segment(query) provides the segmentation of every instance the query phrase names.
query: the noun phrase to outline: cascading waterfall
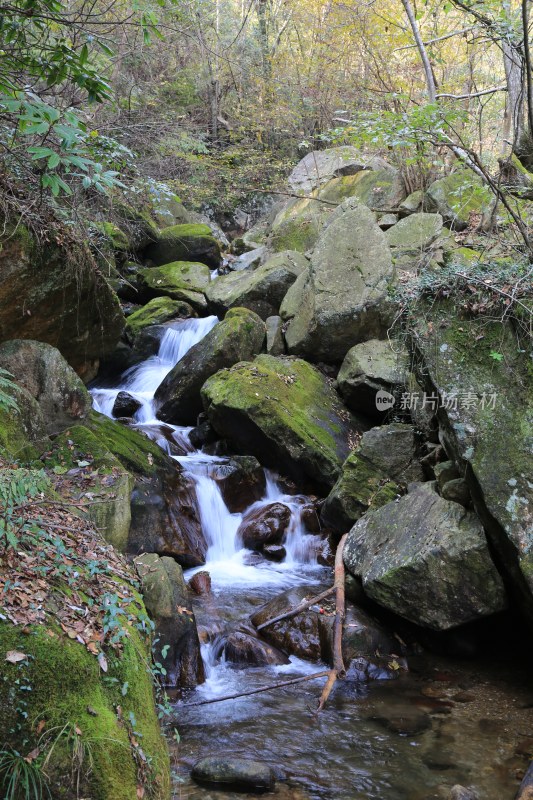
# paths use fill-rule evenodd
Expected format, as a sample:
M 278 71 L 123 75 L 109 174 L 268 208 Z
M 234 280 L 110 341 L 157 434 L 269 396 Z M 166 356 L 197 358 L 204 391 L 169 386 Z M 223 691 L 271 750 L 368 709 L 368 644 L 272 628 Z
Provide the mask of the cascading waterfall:
M 244 515 L 229 513 L 217 483 L 212 476 L 213 468 L 225 459 L 208 455 L 193 448 L 188 437 L 189 428 L 164 424 L 157 419 L 153 400 L 156 389 L 177 362 L 214 327 L 218 320 L 215 316 L 205 318 L 184 320 L 169 326 L 162 337 L 157 355 L 126 371 L 116 387 L 93 387 L 91 392 L 95 409 L 111 417 L 113 407 L 119 392 L 126 391 L 142 405 L 134 415 L 135 426 L 147 434 L 167 452 L 173 454 L 169 438 L 176 442 L 185 455 L 175 457 L 195 483 L 202 529 L 208 545 L 205 568 L 209 570 L 215 588 L 243 584 L 258 583 L 284 586 L 299 579 L 291 574 L 301 564 L 316 565 L 315 537 L 307 535 L 301 520 L 303 498 L 284 495 L 277 486 L 274 474 L 266 471 L 266 497 L 250 506 L 251 511 L 278 501 L 287 505 L 291 511 L 291 518 L 284 544 L 287 555 L 281 564 L 266 562 L 254 565 L 249 563 L 249 553 L 237 539 L 236 533 Z

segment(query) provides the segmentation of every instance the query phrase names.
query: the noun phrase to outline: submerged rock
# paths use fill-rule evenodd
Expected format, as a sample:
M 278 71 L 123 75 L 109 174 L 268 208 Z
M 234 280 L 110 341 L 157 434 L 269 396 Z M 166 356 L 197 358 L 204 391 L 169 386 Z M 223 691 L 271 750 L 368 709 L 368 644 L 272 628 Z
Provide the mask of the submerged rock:
M 157 267 L 178 261 L 200 262 L 212 268 L 218 268 L 221 262 L 220 246 L 207 225 L 201 224 L 178 224 L 159 231 L 156 241 L 149 244 L 144 253 L 145 258 L 153 262 Z
M 265 326 L 261 319 L 252 311 L 242 308 L 230 309 L 223 321 L 214 326 L 203 339 L 192 347 L 168 374 L 157 389 L 154 396 L 158 407 L 158 417 L 165 421 L 186 425 L 195 424 L 202 409 L 200 391 L 207 379 L 222 369 L 229 367 L 241 361 L 249 361 L 261 351 L 265 336 Z
M 290 251 L 278 253 L 267 260 L 263 265 L 252 271 L 240 271 L 216 278 L 206 290 L 206 295 L 210 305 L 216 314 L 224 314 L 229 308 L 242 307 L 252 310 L 264 320 L 273 315 L 277 314 L 283 298 L 300 273 L 308 268 L 308 261 L 301 253 Z
M 200 650 L 200 644 L 190 597 L 181 568 L 173 558 L 165 557 L 161 558 L 155 553 L 139 555 L 134 561 L 137 572 L 141 581 L 141 589 L 146 607 L 155 625 L 157 656 L 167 672 L 165 683 L 173 687 L 191 688 L 204 681 L 204 670 Z
M 282 463 L 285 469 L 296 478 L 307 477 L 325 486 L 332 486 L 350 449 L 350 438 L 361 425 L 346 412 L 334 391 L 320 372 L 302 360 L 261 355 L 250 364 L 242 363 L 216 374 L 207 381 L 202 390 L 203 401 L 211 423 L 221 436 L 227 438 L 241 451 L 255 454 L 264 464 L 275 467 Z
M 260 762 L 247 759 L 221 755 L 202 759 L 195 764 L 192 771 L 192 776 L 197 782 L 208 785 L 229 787 L 248 792 L 264 792 L 273 790 L 275 783 L 274 774 L 270 767 Z
M 341 361 L 351 346 L 359 341 L 384 335 L 391 320 L 391 309 L 387 293 L 394 276 L 390 252 L 384 234 L 378 226 L 371 211 L 363 205 L 340 214 L 324 231 L 313 253 L 310 269 L 298 305 L 285 334 L 289 353 L 328 363 Z
M 382 606 L 419 625 L 437 630 L 446 630 L 503 610 L 508 605 L 503 584 L 491 559 L 482 526 L 477 517 L 457 504 L 444 500 L 436 493 L 432 484 L 413 484 L 409 494 L 374 511 L 370 511 L 355 524 L 346 541 L 344 559 L 347 569 L 362 581 L 366 594 Z
M 0 344 L 0 367 L 12 374 L 15 383 L 26 391 L 28 395 L 36 401 L 43 424 L 43 432 L 48 435 L 57 434 L 69 426 L 83 421 L 89 413 L 92 403 L 89 393 L 82 381 L 56 348 L 43 342 L 17 339 Z
M 224 656 L 227 661 L 238 666 L 244 666 L 286 665 L 290 662 L 288 658 L 283 652 L 257 637 L 254 627 L 248 624 L 241 626 L 238 630 L 232 631 L 222 637 L 216 648 L 217 657 Z

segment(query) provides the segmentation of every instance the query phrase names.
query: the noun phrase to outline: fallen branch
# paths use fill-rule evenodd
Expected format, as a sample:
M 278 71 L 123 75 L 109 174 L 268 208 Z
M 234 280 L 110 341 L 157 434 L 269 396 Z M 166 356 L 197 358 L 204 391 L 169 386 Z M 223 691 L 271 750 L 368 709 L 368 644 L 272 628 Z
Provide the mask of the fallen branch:
M 274 624 L 279 621 L 293 617 L 315 604 L 323 600 L 335 592 L 335 585 L 308 600 L 302 601 L 299 605 L 288 611 L 264 622 L 257 627 L 258 632 L 269 626 Z
M 326 670 L 317 673 L 269 685 L 259 688 L 221 697 L 214 698 L 206 700 L 189 703 L 185 703 L 179 708 L 200 706 L 235 699 L 273 690 L 300 683 L 306 682 L 330 675 L 330 670 Z
M 333 652 L 333 667 L 329 674 L 327 682 L 323 689 L 317 709 L 317 713 L 323 709 L 335 684 L 338 679 L 344 679 L 346 672 L 342 652 L 342 646 L 343 624 L 345 616 L 345 572 L 343 558 L 343 551 L 345 542 L 348 534 L 345 534 L 341 539 L 337 548 L 335 557 L 334 588 L 336 592 L 336 613 L 334 625 Z
M 275 195 L 279 195 L 302 200 L 310 200 L 314 201 L 335 207 L 337 207 L 338 203 L 314 197 L 308 196 L 286 191 L 267 189 L 263 189 L 255 187 L 244 187 L 232 186 L 230 188 L 236 191 L 249 192 L 255 192 Z

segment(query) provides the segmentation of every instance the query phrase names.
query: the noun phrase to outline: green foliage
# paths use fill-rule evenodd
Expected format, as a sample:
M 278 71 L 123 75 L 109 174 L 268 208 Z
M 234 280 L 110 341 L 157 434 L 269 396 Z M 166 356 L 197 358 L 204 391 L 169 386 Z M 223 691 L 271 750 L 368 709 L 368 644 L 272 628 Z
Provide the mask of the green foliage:
M 2 797 L 6 800 L 42 800 L 51 795 L 43 774 L 40 761 L 20 754 L 17 750 L 6 748 L 0 751 L 0 786 L 3 792 Z
M 1 470 L 0 475 L 0 508 L 2 512 L 0 519 L 0 552 L 10 548 L 17 549 L 29 542 L 40 532 L 35 522 L 26 520 L 24 513 L 24 508 L 28 502 L 42 495 L 47 485 L 47 480 L 44 470 L 37 471 L 31 470 L 20 469 L 16 470 Z
M 4 369 L 0 368 L 0 409 L 18 411 L 18 406 L 16 401 L 12 396 L 12 392 L 18 390 L 18 385 L 12 380 L 13 376 Z

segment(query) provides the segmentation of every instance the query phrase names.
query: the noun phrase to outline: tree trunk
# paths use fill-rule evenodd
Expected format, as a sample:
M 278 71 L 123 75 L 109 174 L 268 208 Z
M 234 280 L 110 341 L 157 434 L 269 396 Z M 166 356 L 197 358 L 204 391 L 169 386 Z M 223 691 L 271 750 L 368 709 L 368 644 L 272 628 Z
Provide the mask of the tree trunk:
M 430 103 L 436 103 L 437 88 L 435 79 L 427 51 L 419 31 L 414 12 L 410 0 L 402 0 L 413 34 L 421 59 L 425 72 L 428 97 Z
M 511 44 L 508 39 L 503 39 L 502 46 L 507 89 L 507 97 L 504 121 L 504 140 L 514 146 L 520 138 L 524 129 L 524 98 L 523 75 L 523 60 L 516 47 Z

